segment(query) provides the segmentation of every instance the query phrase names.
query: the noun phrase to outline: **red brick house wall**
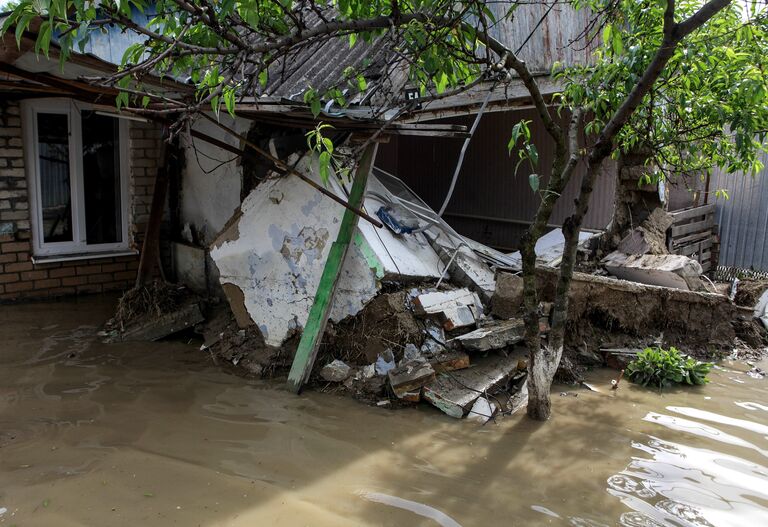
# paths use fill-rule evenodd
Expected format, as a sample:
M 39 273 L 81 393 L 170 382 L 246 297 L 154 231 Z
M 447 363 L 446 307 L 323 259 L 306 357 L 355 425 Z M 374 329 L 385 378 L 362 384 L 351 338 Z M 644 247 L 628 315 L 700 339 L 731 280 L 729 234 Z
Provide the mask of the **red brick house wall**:
M 20 106 L 17 101 L 0 101 L 0 302 L 129 289 L 134 283 L 138 266 L 138 255 L 94 258 L 52 263 L 33 263 L 32 258 L 30 207 L 28 191 L 28 176 L 25 169 L 24 144 Z M 154 180 L 158 166 L 160 129 L 152 123 L 131 122 L 129 129 L 130 138 L 129 159 L 130 172 L 129 191 L 129 235 L 131 247 L 138 250 L 149 213 Z

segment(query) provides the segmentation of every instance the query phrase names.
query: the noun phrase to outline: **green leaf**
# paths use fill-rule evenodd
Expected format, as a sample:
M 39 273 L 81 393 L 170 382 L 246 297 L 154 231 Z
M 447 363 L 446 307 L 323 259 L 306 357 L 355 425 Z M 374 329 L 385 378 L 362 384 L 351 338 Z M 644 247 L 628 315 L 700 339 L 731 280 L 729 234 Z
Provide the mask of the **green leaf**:
M 320 99 L 316 97 L 316 98 L 312 99 L 310 106 L 311 111 L 314 117 L 317 117 L 321 112 L 321 103 Z
M 363 75 L 357 74 L 357 79 L 358 87 L 361 92 L 366 90 L 367 88 L 367 82 Z
M 529 175 L 529 184 L 533 192 L 537 192 L 539 190 L 540 182 L 540 176 L 537 174 L 533 173 Z
M 233 87 L 227 87 L 223 92 L 223 97 L 224 103 L 228 113 L 233 117 L 235 117 L 235 107 L 236 89 Z

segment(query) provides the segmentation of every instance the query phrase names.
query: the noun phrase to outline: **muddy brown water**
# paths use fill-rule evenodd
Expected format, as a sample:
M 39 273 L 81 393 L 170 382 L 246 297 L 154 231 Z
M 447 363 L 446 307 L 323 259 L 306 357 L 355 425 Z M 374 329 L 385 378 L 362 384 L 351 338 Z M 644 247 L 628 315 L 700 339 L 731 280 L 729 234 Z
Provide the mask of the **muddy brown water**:
M 338 396 L 309 392 L 299 398 L 285 391 L 280 383 L 249 381 L 221 371 L 192 342 L 102 344 L 95 334 L 114 306 L 112 298 L 0 307 L 0 525 L 35 526 L 267 526 L 342 526 L 363 525 L 402 526 L 566 525 L 581 526 L 768 526 L 768 381 L 751 378 L 743 364 L 724 362 L 706 387 L 659 394 L 624 383 L 616 394 L 607 389 L 613 371 L 594 371 L 590 379 L 602 393 L 559 386 L 554 396 L 554 419 L 542 425 L 518 415 L 487 426 L 448 418 L 429 406 L 395 411 L 368 407 Z

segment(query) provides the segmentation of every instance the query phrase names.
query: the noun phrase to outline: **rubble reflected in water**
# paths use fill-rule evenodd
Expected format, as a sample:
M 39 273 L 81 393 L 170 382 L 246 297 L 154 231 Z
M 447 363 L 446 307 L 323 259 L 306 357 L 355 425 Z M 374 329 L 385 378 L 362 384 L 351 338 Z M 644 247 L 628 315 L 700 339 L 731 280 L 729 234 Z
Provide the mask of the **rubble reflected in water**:
M 486 425 L 451 419 L 432 407 L 395 410 L 366 406 L 345 398 L 310 391 L 297 398 L 283 389 L 282 383 L 247 380 L 219 370 L 195 341 L 102 344 L 96 334 L 114 307 L 114 299 L 86 298 L 78 301 L 0 307 L 0 525 L 36 526 L 151 525 L 253 526 L 442 525 L 698 526 L 763 525 L 768 523 L 768 381 L 748 376 L 750 366 L 731 361 L 711 374 L 712 383 L 700 388 L 671 390 L 662 395 L 623 382 L 617 392 L 609 389 L 613 371 L 595 371 L 587 380 L 601 391 L 569 386 L 553 387 L 578 397 L 553 397 L 553 421 L 541 425 L 518 414 Z

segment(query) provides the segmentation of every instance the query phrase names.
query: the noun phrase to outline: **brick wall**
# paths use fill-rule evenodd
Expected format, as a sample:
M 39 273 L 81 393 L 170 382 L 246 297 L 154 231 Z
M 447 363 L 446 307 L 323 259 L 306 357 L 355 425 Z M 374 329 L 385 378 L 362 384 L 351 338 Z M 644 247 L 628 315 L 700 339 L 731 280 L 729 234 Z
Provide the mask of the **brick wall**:
M 19 103 L 14 101 L 1 101 L 0 106 L 0 302 L 129 289 L 134 283 L 138 266 L 138 256 L 125 256 L 40 264 L 33 264 L 32 259 L 29 200 L 24 162 L 23 140 Z M 160 129 L 152 124 L 130 122 L 130 200 L 129 235 L 135 248 L 140 248 L 141 237 L 148 219 L 154 180 L 158 165 Z

